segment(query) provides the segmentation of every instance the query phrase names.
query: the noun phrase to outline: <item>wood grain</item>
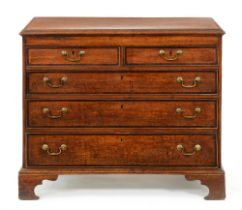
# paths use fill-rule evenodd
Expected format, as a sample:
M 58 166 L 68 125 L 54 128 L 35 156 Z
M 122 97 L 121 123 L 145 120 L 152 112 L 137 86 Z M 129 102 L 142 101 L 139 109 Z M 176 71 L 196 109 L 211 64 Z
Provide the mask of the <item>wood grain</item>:
M 101 17 L 97 18 L 93 17 L 89 18 L 81 17 L 39 17 L 33 19 L 25 28 L 21 33 L 23 35 L 32 35 L 36 34 L 40 35 L 53 34 L 148 34 L 152 33 L 165 34 L 170 33 L 177 34 L 181 33 L 194 34 L 194 33 L 199 34 L 223 34 L 224 32 L 212 18 L 118 18 L 120 17 L 113 18 L 109 18 Z
M 200 127 L 212 127 L 216 126 L 216 103 L 213 101 L 159 101 L 137 101 L 139 102 L 131 101 L 93 101 L 58 101 L 53 102 L 43 101 L 30 101 L 28 105 L 29 109 L 28 124 L 31 127 L 76 127 L 143 127 L 164 127 L 175 126 L 179 127 L 183 126 Z M 52 119 L 43 114 L 43 108 L 47 106 L 50 110 L 50 115 L 60 115 L 60 111 L 62 107 L 66 107 L 69 111 L 64 116 L 57 119 Z M 196 107 L 200 107 L 202 111 L 197 114 L 193 111 Z M 189 116 L 198 115 L 193 119 L 185 119 L 183 115 Z M 184 109 L 183 113 L 177 113 L 175 109 L 180 108 Z
M 36 200 L 40 198 L 35 194 L 34 190 L 36 186 L 42 184 L 43 179 L 44 180 L 48 180 L 55 181 L 59 175 L 55 174 L 44 173 L 40 174 L 34 174 L 25 173 L 22 169 L 19 173 L 19 180 L 18 178 L 19 184 L 19 199 L 24 200 Z
M 138 64 L 149 65 L 155 64 L 158 65 L 164 64 L 169 65 L 180 64 L 178 65 L 190 64 L 188 65 L 197 64 L 215 64 L 217 63 L 216 54 L 216 48 L 185 48 L 181 47 L 177 48 L 165 48 L 161 46 L 162 47 L 150 48 L 149 47 L 143 48 L 127 48 L 126 51 L 127 55 L 126 59 L 126 63 L 132 65 Z M 168 58 L 171 57 L 176 57 L 176 51 L 178 50 L 182 50 L 183 54 L 177 57 L 177 59 L 170 61 L 168 61 L 162 57 L 159 53 L 161 49 L 165 51 L 166 53 Z
M 92 47 L 101 46 L 139 46 L 137 47 L 144 46 L 178 46 L 216 46 L 219 42 L 219 37 L 212 35 L 190 35 L 188 36 L 183 34 L 165 35 L 156 35 L 152 34 L 148 35 L 124 35 L 120 36 L 112 34 L 108 35 L 85 35 L 82 34 L 78 35 L 65 35 L 56 35 L 34 36 L 26 36 L 26 45 L 29 46 L 43 46 L 41 47 L 47 46 L 58 47 L 69 46 L 73 47 L 80 46 L 94 46 Z
M 222 174 L 193 174 L 185 175 L 185 178 L 190 181 L 193 180 L 200 180 L 202 185 L 206 185 L 209 189 L 209 194 L 204 198 L 207 200 L 224 200 L 226 196 L 225 191 L 225 177 L 224 173 L 220 173 Z
M 213 19 L 209 18 L 50 18 L 46 17 L 33 19 L 22 32 L 23 38 L 23 166 L 19 173 L 19 199 L 37 199 L 33 189 L 44 180 L 56 180 L 58 175 L 77 174 L 175 174 L 184 175 L 189 180 L 199 180 L 210 189 L 207 199 L 223 199 L 225 195 L 225 180 L 221 159 L 221 108 L 222 66 L 222 36 L 224 32 Z M 176 149 L 177 144 L 182 144 L 187 152 L 193 152 L 194 144 L 202 145 L 202 150 L 186 157 Z M 61 144 L 67 144 L 67 149 L 57 156 L 52 156 L 40 148 L 44 144 L 48 144 L 50 152 L 58 152 Z M 185 85 L 190 85 L 194 82 L 194 78 L 199 76 L 201 80 L 193 88 L 184 88 L 177 80 L 178 76 L 182 77 Z M 182 50 L 182 54 L 172 61 L 166 61 L 164 57 L 158 54 L 161 49 L 165 50 L 166 55 L 174 58 L 177 50 Z M 50 87 L 60 84 L 62 76 L 68 79 L 58 88 Z M 68 111 L 63 114 L 59 113 L 62 107 L 67 107 Z M 62 50 L 68 51 L 68 58 L 60 54 Z M 193 112 L 196 107 L 202 108 L 200 113 Z M 86 51 L 84 56 L 78 56 L 80 50 Z M 61 114 L 60 118 L 54 119 L 48 117 Z M 47 106 L 50 110 L 47 114 L 42 112 Z M 43 82 L 43 77 L 48 77 L 48 84 Z M 181 113 L 176 112 L 176 108 L 183 108 Z M 191 119 L 185 119 L 184 116 L 195 116 Z M 72 62 L 67 60 L 73 59 L 78 61 Z
M 207 200 L 220 200 L 225 198 L 225 175 L 222 169 L 207 167 L 209 168 L 199 167 L 195 170 L 191 167 L 174 167 L 140 166 L 129 166 L 125 167 L 115 166 L 116 167 L 108 166 L 104 166 L 96 167 L 98 166 L 68 167 L 58 167 L 60 168 L 53 167 L 49 168 L 45 167 L 31 168 L 22 168 L 19 173 L 19 198 L 26 200 L 35 200 L 39 198 L 39 197 L 35 195 L 34 188 L 38 185 L 42 183 L 42 180 L 56 180 L 59 175 L 65 175 L 88 174 L 135 174 L 166 174 L 185 175 L 185 178 L 190 181 L 195 180 L 201 180 L 202 184 L 209 187 L 209 194 L 204 198 Z
M 100 136 L 87 135 L 30 135 L 28 139 L 28 150 L 29 164 L 30 166 L 45 165 L 60 165 L 65 166 L 74 165 L 123 166 L 130 166 L 134 165 L 147 166 L 212 166 L 216 165 L 216 160 L 215 155 L 216 151 L 215 140 L 216 142 L 215 136 L 211 135 L 159 135 L 155 136 L 145 135 L 147 136 L 137 135 L 132 136 L 128 135 L 113 136 L 115 135 L 98 135 Z M 193 152 L 194 145 L 199 144 L 202 146 L 202 150 L 190 156 L 185 156 L 180 152 L 177 151 L 176 146 L 181 143 L 185 148 L 185 152 Z M 42 144 L 48 144 L 51 152 L 58 152 L 61 144 L 67 144 L 67 149 L 57 156 L 51 156 L 41 149 Z
M 69 49 L 63 48 L 59 48 L 61 49 L 29 49 L 28 54 L 29 55 L 28 62 L 30 64 L 36 64 L 34 65 L 42 64 L 53 65 L 57 64 L 68 65 L 101 65 L 113 65 L 118 64 L 118 49 L 116 48 L 73 48 Z M 61 55 L 62 50 L 63 50 L 67 51 L 70 56 L 68 58 L 80 60 L 76 62 L 71 62 Z M 80 58 L 79 53 L 80 49 L 85 51 L 85 55 L 81 56 Z
M 153 72 L 134 72 L 106 73 L 62 73 L 58 72 L 56 73 L 30 73 L 28 76 L 28 92 L 35 94 L 47 93 L 80 94 L 110 94 L 114 93 L 121 94 L 129 93 L 127 94 L 142 93 L 150 94 L 169 93 L 217 93 L 216 77 L 217 77 L 215 72 L 160 72 L 155 73 Z M 182 87 L 181 83 L 177 82 L 177 77 L 183 77 L 185 85 L 193 85 L 196 77 L 200 77 L 202 81 L 196 82 L 196 87 L 190 88 L 186 88 Z M 61 85 L 61 80 L 64 76 L 68 79 L 60 88 L 53 88 L 52 85 Z M 50 79 L 49 85 L 43 82 L 44 76 Z

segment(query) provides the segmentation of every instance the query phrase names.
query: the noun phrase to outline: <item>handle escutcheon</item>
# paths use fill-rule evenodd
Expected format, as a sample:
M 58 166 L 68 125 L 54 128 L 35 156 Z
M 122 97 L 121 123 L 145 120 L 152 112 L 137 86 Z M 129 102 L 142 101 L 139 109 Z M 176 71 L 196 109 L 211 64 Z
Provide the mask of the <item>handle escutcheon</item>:
M 57 119 L 62 117 L 68 112 L 68 108 L 66 107 L 62 107 L 60 110 L 60 114 L 58 115 L 52 115 L 50 109 L 48 107 L 44 107 L 42 110 L 43 114 L 49 118 L 53 119 Z
M 59 151 L 57 152 L 51 152 L 51 151 L 48 145 L 47 144 L 43 144 L 41 147 L 42 150 L 47 152 L 48 155 L 55 156 L 59 155 L 63 152 L 61 151 L 65 151 L 67 149 L 67 145 L 63 144 L 59 147 Z
M 59 84 L 53 84 L 51 80 L 46 76 L 44 77 L 43 78 L 43 83 L 52 88 L 59 88 L 63 86 L 64 86 L 65 82 L 66 84 L 67 79 L 67 78 L 68 77 L 64 76 L 61 78 L 60 79 Z
M 176 55 L 172 55 L 172 51 L 171 51 L 168 53 L 166 53 L 166 51 L 162 49 L 159 51 L 160 56 L 164 59 L 168 61 L 173 61 L 179 59 L 177 58 L 183 54 L 183 51 L 181 50 L 177 50 L 175 54 Z
M 185 149 L 183 145 L 182 144 L 178 144 L 176 148 L 178 152 L 182 153 L 184 156 L 191 156 L 195 154 L 197 152 L 201 151 L 202 148 L 201 145 L 198 144 L 194 145 L 193 150 L 192 152 L 185 152 Z
M 196 87 L 201 80 L 201 78 L 199 76 L 195 77 L 191 85 L 186 85 L 184 82 L 183 78 L 180 76 L 178 77 L 176 78 L 178 79 L 176 79 L 178 83 L 181 83 L 181 86 L 185 88 L 192 88 Z
M 196 107 L 194 110 L 194 115 L 183 115 L 182 114 L 183 118 L 189 119 L 193 119 L 197 117 L 200 112 L 201 114 L 201 110 L 202 111 L 200 107 Z M 185 111 L 181 108 L 179 107 L 177 108 L 176 109 L 176 113 L 180 114 L 184 112 Z
M 70 59 L 69 54 L 66 50 L 62 50 L 61 53 L 61 54 L 65 59 L 66 60 L 70 62 L 76 62 L 80 61 L 82 56 L 84 56 L 86 52 L 84 50 L 80 50 L 78 54 L 75 55 L 76 58 L 71 58 Z

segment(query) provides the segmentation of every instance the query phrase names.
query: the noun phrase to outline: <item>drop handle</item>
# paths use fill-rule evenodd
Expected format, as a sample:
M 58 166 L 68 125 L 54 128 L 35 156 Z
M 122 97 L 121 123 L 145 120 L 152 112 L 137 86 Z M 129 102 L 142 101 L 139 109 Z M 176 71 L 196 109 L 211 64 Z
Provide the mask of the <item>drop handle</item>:
M 168 61 L 172 61 L 177 60 L 179 56 L 183 55 L 183 51 L 181 50 L 177 50 L 175 54 L 176 55 L 172 55 L 172 51 L 170 50 L 168 54 L 165 50 L 161 49 L 159 52 L 159 55 L 164 59 Z
M 192 84 L 188 85 L 189 84 L 185 84 L 183 77 L 179 76 L 180 77 L 177 77 L 176 81 L 181 84 L 182 87 L 187 88 L 192 88 L 196 87 L 201 80 L 202 79 L 198 76 L 193 79 Z
M 52 119 L 57 119 L 62 117 L 68 112 L 68 108 L 66 107 L 62 107 L 59 112 L 60 112 L 59 115 L 53 115 L 50 110 L 50 108 L 46 107 L 45 106 L 42 110 L 42 112 L 44 115 L 45 116 Z
M 201 151 L 202 147 L 200 144 L 198 144 L 194 145 L 193 150 L 192 152 L 186 152 L 184 146 L 182 144 L 178 144 L 176 148 L 178 152 L 179 152 L 185 156 L 191 156 L 195 154 L 197 152 Z
M 55 156 L 59 155 L 64 151 L 67 149 L 67 145 L 64 144 L 60 145 L 59 149 L 58 147 L 59 151 L 57 152 L 51 152 L 51 150 L 48 145 L 49 144 L 43 144 L 41 147 L 42 150 L 47 152 L 47 154 L 51 156 Z
M 77 58 L 71 58 L 68 52 L 69 51 L 63 50 L 61 52 L 62 57 L 64 57 L 64 59 L 70 62 L 76 62 L 80 61 L 82 56 L 84 56 L 86 52 L 84 50 L 80 50 L 79 53 L 78 53 L 74 56 Z
M 59 88 L 63 86 L 64 86 L 65 82 L 66 84 L 67 79 L 67 78 L 68 77 L 64 76 L 59 79 L 59 84 L 52 84 L 54 83 L 50 80 L 52 79 L 50 79 L 46 76 L 44 77 L 43 78 L 43 83 L 48 86 L 52 88 Z
M 201 114 L 201 110 L 202 111 L 200 107 L 196 107 L 194 110 L 194 114 L 192 115 L 184 115 L 183 113 L 182 117 L 188 119 L 192 119 L 196 118 L 199 114 L 200 112 Z M 185 111 L 181 108 L 179 107 L 177 108 L 176 109 L 176 113 L 181 114 Z

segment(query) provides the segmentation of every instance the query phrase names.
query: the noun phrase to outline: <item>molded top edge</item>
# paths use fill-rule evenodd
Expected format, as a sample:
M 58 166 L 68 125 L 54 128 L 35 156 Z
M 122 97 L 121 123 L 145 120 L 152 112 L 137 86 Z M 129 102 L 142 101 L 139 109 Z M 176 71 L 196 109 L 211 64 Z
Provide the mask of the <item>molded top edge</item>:
M 164 18 L 124 17 L 117 17 L 113 18 L 105 17 L 34 17 L 30 22 L 20 33 L 22 35 L 61 35 L 96 34 L 141 34 L 224 34 L 224 32 L 220 26 L 211 18 L 197 18 L 199 17 L 191 18 L 193 17 L 185 18 Z

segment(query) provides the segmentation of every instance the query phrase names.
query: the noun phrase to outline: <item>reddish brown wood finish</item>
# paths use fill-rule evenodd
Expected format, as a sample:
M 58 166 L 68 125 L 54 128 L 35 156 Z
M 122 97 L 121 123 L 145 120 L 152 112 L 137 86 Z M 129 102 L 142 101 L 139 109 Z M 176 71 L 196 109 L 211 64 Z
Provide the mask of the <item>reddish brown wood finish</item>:
M 170 46 L 178 47 L 176 46 L 191 46 L 189 47 L 198 46 L 213 46 L 217 45 L 219 41 L 219 37 L 217 36 L 207 34 L 199 35 L 188 35 L 190 36 L 184 35 L 175 34 L 165 35 L 156 35 L 152 34 L 148 35 L 143 34 L 135 35 L 124 35 L 120 36 L 112 35 L 97 35 L 93 36 L 87 35 L 63 36 L 65 35 L 57 35 L 33 36 L 27 36 L 26 43 L 27 46 L 34 46 L 59 47 L 68 46 L 72 47 L 81 46 L 94 46 L 92 47 L 101 46 L 136 46 L 138 47 L 143 46 L 147 47 L 148 46 L 152 46 L 154 47 L 161 46 L 165 47 Z
M 85 65 L 111 65 L 118 64 L 118 49 L 116 48 L 88 48 L 84 47 L 86 48 L 74 48 L 68 49 L 64 48 L 56 49 L 29 49 L 28 53 L 29 57 L 28 61 L 30 65 L 31 64 L 46 64 L 53 65 L 57 64 L 68 65 L 73 64 L 71 65 L 76 65 L 80 64 Z M 64 50 L 69 54 L 67 57 L 67 59 L 60 53 Z M 79 56 L 79 51 L 82 51 L 80 50 L 85 51 L 85 55 Z M 68 60 L 66 60 L 69 59 L 77 60 L 79 61 L 72 62 Z
M 107 73 L 109 72 L 101 73 L 31 73 L 28 77 L 28 92 L 33 94 L 40 93 L 68 93 L 73 94 L 77 93 L 84 94 L 123 94 L 127 93 L 131 94 L 138 93 L 140 94 L 145 93 L 149 94 L 168 93 L 216 93 L 217 89 L 216 80 L 217 76 L 215 72 L 155 72 L 149 72 L 133 72 Z M 181 83 L 177 81 L 177 77 L 182 77 L 185 85 L 193 85 L 196 77 L 200 77 L 201 81 L 195 83 L 195 87 L 183 87 Z M 49 78 L 49 84 L 42 81 L 44 77 Z M 62 86 L 61 79 L 66 76 L 67 80 Z M 59 87 L 51 87 L 54 85 Z
M 76 17 L 39 17 L 33 19 L 25 28 L 21 33 L 23 35 L 34 35 L 59 34 L 63 35 L 70 34 L 70 35 L 77 34 L 138 34 L 142 33 L 147 34 L 165 34 L 169 33 L 180 34 L 207 34 L 223 34 L 223 31 L 212 18 L 134 18 L 123 18 L 115 17 L 117 18 L 93 17 L 80 17 L 82 18 Z
M 59 175 L 91 174 L 95 173 L 96 174 L 131 174 L 171 174 L 175 175 L 184 174 L 186 179 L 190 181 L 200 180 L 202 184 L 207 186 L 209 190 L 209 194 L 204 198 L 207 200 L 221 200 L 225 199 L 225 175 L 223 169 L 211 168 L 198 168 L 195 170 L 190 168 L 184 167 L 179 168 L 167 167 L 141 166 L 114 167 L 106 166 L 102 167 L 90 166 L 86 166 L 82 167 L 74 167 L 53 168 L 37 168 L 21 169 L 19 173 L 19 198 L 25 200 L 34 200 L 40 198 L 35 195 L 34 188 L 38 185 L 42 183 L 42 180 L 50 180 L 55 181 Z
M 47 165 L 60 165 L 64 166 L 73 165 L 87 165 L 116 166 L 131 166 L 135 165 L 146 166 L 197 166 L 212 166 L 216 165 L 216 160 L 215 156 L 216 152 L 215 145 L 216 140 L 214 135 L 173 135 L 141 136 L 137 135 L 133 136 L 125 135 L 118 136 L 104 135 L 100 136 L 72 135 L 51 135 L 30 135 L 28 139 L 28 163 L 30 166 Z M 59 148 L 61 144 L 67 145 L 67 149 L 57 156 L 52 156 L 40 148 L 44 144 L 48 144 L 50 148 L 50 152 L 59 152 Z M 184 147 L 184 152 L 192 153 L 194 152 L 193 147 L 197 144 L 201 145 L 202 150 L 197 152 L 190 156 L 185 156 L 180 152 L 178 152 L 176 146 L 181 143 Z
M 223 31 L 211 18 L 54 18 L 36 18 L 22 31 L 23 39 L 23 126 L 23 167 L 19 174 L 19 199 L 37 199 L 33 189 L 45 179 L 54 180 L 61 174 L 125 173 L 170 174 L 184 174 L 188 180 L 201 180 L 210 190 L 207 199 L 223 199 L 225 195 L 225 180 L 221 162 L 221 68 L 222 38 Z M 195 143 L 202 145 L 202 150 L 189 157 L 185 157 L 177 151 L 176 147 L 178 143 L 183 143 L 186 152 L 192 152 Z M 60 108 L 65 106 L 69 110 L 59 119 L 50 119 L 42 113 L 45 106 L 50 108 L 49 114 L 58 115 Z M 51 152 L 58 152 L 60 144 L 67 144 L 67 149 L 58 156 L 51 156 L 41 149 L 42 144 L 48 144 Z M 158 53 L 161 48 L 173 57 L 177 50 L 181 49 L 184 53 L 172 61 L 167 61 Z M 185 89 L 177 79 L 178 75 L 182 77 L 185 85 L 191 84 L 196 76 L 201 78 L 195 87 Z M 201 107 L 201 112 L 193 119 L 184 119 L 183 115 L 194 115 L 194 108 Z M 80 61 L 71 62 L 60 54 L 62 50 L 67 50 L 71 59 L 80 58 Z M 62 77 L 68 77 L 59 89 L 50 86 L 59 84 Z M 85 56 L 77 56 L 80 50 L 85 50 Z M 184 109 L 180 114 L 175 111 L 178 106 Z M 49 85 L 43 82 L 43 77 L 48 77 Z
M 209 174 L 193 174 L 185 175 L 185 178 L 190 181 L 195 180 L 200 180 L 202 185 L 206 185 L 209 189 L 209 194 L 204 198 L 207 200 L 221 200 L 225 199 L 225 177 L 224 173 L 218 174 L 211 174 L 207 173 Z
M 215 64 L 217 63 L 216 52 L 216 48 L 186 48 L 182 47 L 176 48 L 165 48 L 161 46 L 160 47 L 152 48 L 146 47 L 148 48 L 127 48 L 126 51 L 127 55 L 126 56 L 126 63 L 131 65 L 138 64 L 150 65 L 154 64 L 158 65 L 160 64 L 173 65 L 177 64 L 181 65 L 188 64 L 186 65 L 199 64 Z M 166 56 L 166 57 L 171 58 L 177 57 L 177 59 L 170 61 L 163 58 L 160 54 L 160 50 L 164 50 L 167 55 Z M 182 50 L 182 55 L 178 56 L 175 55 L 178 50 Z
M 33 174 L 35 175 L 30 174 L 26 174 L 21 171 L 19 173 L 19 198 L 23 200 L 34 200 L 39 199 L 39 197 L 35 195 L 34 189 L 37 185 L 42 184 L 42 181 L 45 180 L 49 180 L 54 181 L 57 179 L 58 175 L 56 174 L 42 173 L 44 174 Z
M 190 102 L 184 101 L 141 101 L 137 102 L 133 101 L 110 101 L 106 102 L 100 101 L 91 102 L 82 101 L 78 102 L 64 101 L 47 102 L 43 101 L 29 101 L 29 112 L 28 117 L 29 121 L 27 122 L 30 127 L 74 127 L 150 127 L 170 127 L 174 126 L 181 127 L 179 126 L 202 127 L 216 127 L 216 103 L 213 101 L 188 101 Z M 49 115 L 56 116 L 61 115 L 61 107 L 65 107 L 69 110 L 57 119 L 53 119 L 47 116 L 48 114 L 43 114 L 43 108 L 49 108 Z M 184 111 L 180 113 L 175 112 L 177 108 L 182 108 Z M 201 112 L 197 114 L 195 110 L 197 107 L 201 108 Z M 194 116 L 194 118 L 190 119 L 185 118 L 184 116 Z

